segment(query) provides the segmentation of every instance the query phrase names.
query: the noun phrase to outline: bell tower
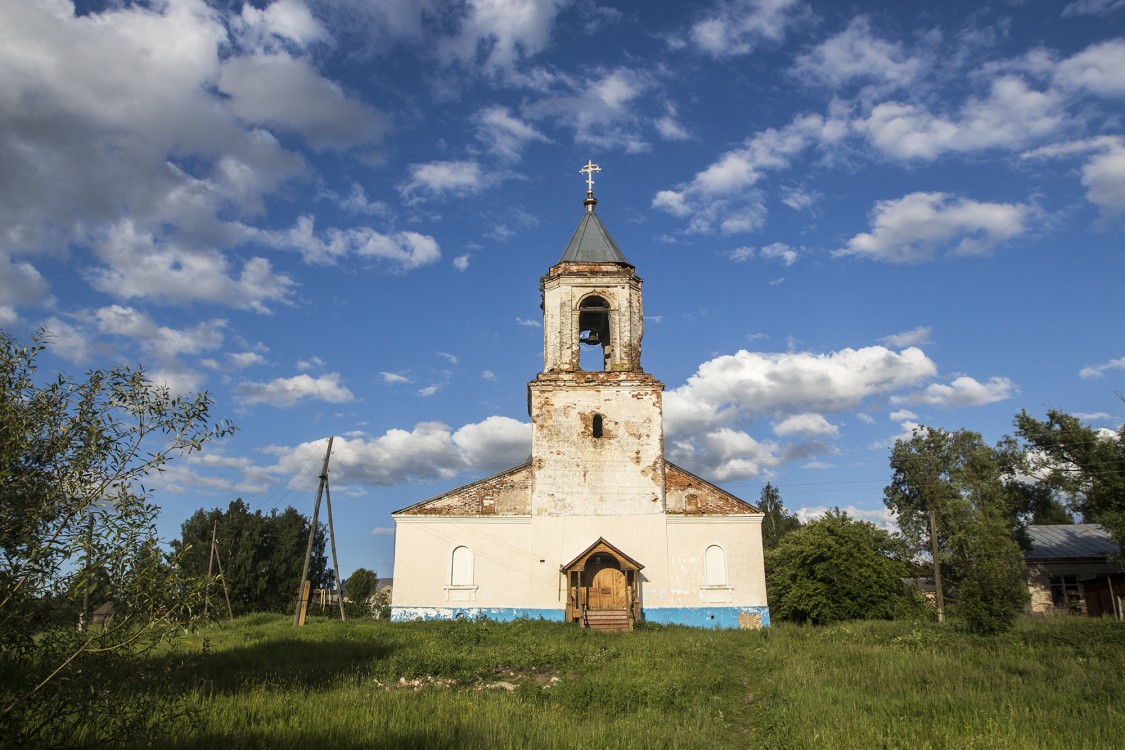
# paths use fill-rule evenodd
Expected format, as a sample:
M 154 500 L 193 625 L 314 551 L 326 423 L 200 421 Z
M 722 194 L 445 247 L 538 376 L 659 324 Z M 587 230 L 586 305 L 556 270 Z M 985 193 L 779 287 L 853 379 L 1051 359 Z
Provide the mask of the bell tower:
M 529 411 L 533 427 L 532 458 L 533 485 L 532 512 L 537 515 L 646 515 L 665 511 L 662 415 L 662 384 L 643 371 L 640 360 L 643 329 L 641 281 L 596 214 L 592 175 L 601 169 L 590 161 L 583 169 L 588 185 L 582 219 L 561 258 L 540 280 L 544 329 L 544 369 L 529 385 Z

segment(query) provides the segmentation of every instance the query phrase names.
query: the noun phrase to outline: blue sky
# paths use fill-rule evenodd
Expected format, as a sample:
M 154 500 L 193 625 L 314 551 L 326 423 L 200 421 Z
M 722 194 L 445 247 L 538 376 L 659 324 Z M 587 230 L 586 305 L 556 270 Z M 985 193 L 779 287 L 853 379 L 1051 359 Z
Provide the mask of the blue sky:
M 995 442 L 1020 410 L 1064 409 L 1099 427 L 1117 428 L 1125 415 L 1125 316 L 1120 300 L 1125 270 L 1125 2 L 810 2 L 767 0 L 683 3 L 576 0 L 334 0 L 107 2 L 38 1 L 0 4 L 0 326 L 21 338 L 44 326 L 57 342 L 45 365 L 73 373 L 121 362 L 138 363 L 177 392 L 207 389 L 241 432 L 204 455 L 177 462 L 156 484 L 162 533 L 172 538 L 190 513 L 241 498 L 263 510 L 291 505 L 310 514 L 325 438 L 336 435 L 331 484 L 341 568 L 393 572 L 393 510 L 525 460 L 530 444 L 525 385 L 543 365 L 538 279 L 559 257 L 581 216 L 586 160 L 597 162 L 598 214 L 645 282 L 644 367 L 665 383 L 666 452 L 671 459 L 753 502 L 768 479 L 806 517 L 834 505 L 883 524 L 889 445 L 916 425 L 973 429 Z

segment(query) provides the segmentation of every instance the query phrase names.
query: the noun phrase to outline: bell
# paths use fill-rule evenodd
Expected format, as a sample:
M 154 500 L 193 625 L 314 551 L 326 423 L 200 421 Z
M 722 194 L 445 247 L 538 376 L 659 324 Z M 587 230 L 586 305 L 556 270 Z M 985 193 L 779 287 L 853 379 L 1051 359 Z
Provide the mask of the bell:
M 585 339 L 583 339 L 583 343 L 590 345 L 600 345 L 601 343 L 599 335 L 596 331 L 589 331 Z

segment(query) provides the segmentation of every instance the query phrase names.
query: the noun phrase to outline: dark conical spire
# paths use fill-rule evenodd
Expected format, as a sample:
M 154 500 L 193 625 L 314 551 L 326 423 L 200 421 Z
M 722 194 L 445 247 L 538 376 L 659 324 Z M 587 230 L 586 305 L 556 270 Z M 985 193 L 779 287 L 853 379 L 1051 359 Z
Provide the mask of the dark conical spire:
M 598 217 L 594 210 L 598 202 L 593 193 L 593 173 L 601 168 L 589 161 L 586 166 L 580 171 L 587 174 L 588 190 L 584 201 L 585 213 L 565 250 L 560 262 L 579 262 L 628 264 L 628 262 Z

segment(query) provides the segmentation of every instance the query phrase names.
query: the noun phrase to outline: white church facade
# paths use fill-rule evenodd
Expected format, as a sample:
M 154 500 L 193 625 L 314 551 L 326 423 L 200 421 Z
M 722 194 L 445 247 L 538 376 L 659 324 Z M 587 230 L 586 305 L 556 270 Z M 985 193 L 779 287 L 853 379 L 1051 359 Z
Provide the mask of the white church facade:
M 587 164 L 588 187 L 583 218 L 560 259 L 541 280 L 544 336 L 544 368 L 527 387 L 533 446 L 527 463 L 396 511 L 393 621 L 484 616 L 499 620 L 522 617 L 564 620 L 607 629 L 628 629 L 641 620 L 718 628 L 754 628 L 769 624 L 761 533 L 762 514 L 753 506 L 664 459 L 662 383 L 641 369 L 642 283 L 596 214 L 592 175 L 597 165 Z M 595 371 L 582 370 L 581 346 L 601 354 Z

